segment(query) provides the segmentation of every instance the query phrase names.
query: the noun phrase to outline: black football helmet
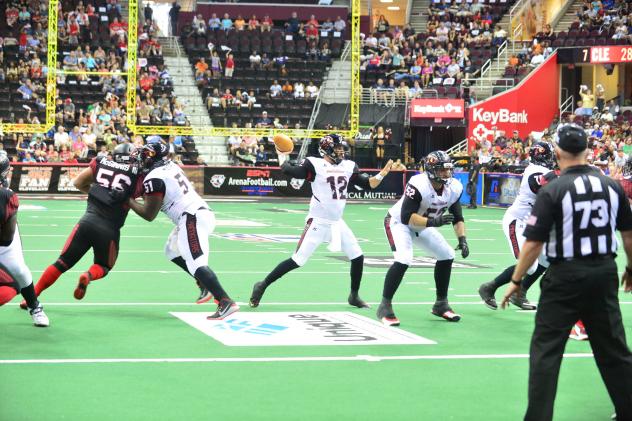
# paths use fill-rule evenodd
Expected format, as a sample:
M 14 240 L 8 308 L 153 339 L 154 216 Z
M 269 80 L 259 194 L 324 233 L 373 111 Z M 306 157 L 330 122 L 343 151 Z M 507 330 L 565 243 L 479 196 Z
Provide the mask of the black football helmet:
M 169 147 L 163 142 L 156 142 L 147 144 L 133 152 L 133 156 L 140 164 L 143 170 L 148 171 L 156 167 L 166 164 L 169 151 Z
M 539 141 L 533 144 L 529 152 L 532 163 L 543 166 L 552 170 L 555 166 L 555 156 L 553 146 L 547 142 Z
M 7 178 L 11 168 L 10 161 L 6 153 L 3 150 L 0 154 L 0 185 L 4 187 L 8 187 L 8 182 Z
M 424 169 L 428 175 L 428 178 L 432 181 L 441 184 L 447 184 L 452 178 L 454 166 L 450 157 L 445 151 L 434 151 L 427 155 L 424 161 Z
M 320 155 L 324 158 L 326 156 L 333 160 L 337 164 L 343 161 L 345 157 L 345 145 L 342 136 L 336 134 L 332 134 L 322 137 L 319 143 L 319 151 Z
M 123 164 L 129 164 L 134 162 L 133 156 L 134 146 L 129 143 L 122 143 L 114 148 L 113 153 L 113 158 L 115 162 Z

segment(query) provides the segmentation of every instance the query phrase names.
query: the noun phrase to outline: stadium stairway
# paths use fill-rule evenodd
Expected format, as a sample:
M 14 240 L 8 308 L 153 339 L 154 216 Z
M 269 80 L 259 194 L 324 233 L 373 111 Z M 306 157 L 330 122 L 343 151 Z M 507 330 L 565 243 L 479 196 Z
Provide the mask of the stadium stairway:
M 178 55 L 178 51 L 184 51 L 183 47 L 179 45 L 175 48 L 171 47 L 180 42 L 176 37 L 169 39 L 161 37 L 159 41 L 163 47 L 163 54 L 165 62 L 173 81 L 174 94 L 185 107 L 185 112 L 192 126 L 213 127 L 212 123 L 202 97 L 195 83 L 195 78 L 190 64 L 186 56 Z M 209 165 L 228 165 L 230 161 L 224 137 L 209 137 L 195 138 L 196 148 L 202 158 Z
M 411 8 L 410 21 L 410 26 L 414 29 L 416 33 L 426 32 L 427 28 L 427 24 L 429 15 L 428 11 L 431 1 L 432 0 L 413 0 Z
M 349 98 L 351 90 L 351 67 L 350 54 L 345 54 L 350 48 L 350 42 L 347 40 L 343 53 L 339 59 L 333 60 L 331 67 L 324 77 L 324 81 L 320 93 L 321 101 L 326 104 L 337 103 L 349 103 Z
M 569 1 L 565 11 L 562 10 L 564 13 L 559 19 L 553 28 L 554 32 L 567 31 L 571 26 L 576 17 L 578 12 L 581 12 L 583 2 L 580 0 Z M 553 21 L 555 24 L 555 19 Z

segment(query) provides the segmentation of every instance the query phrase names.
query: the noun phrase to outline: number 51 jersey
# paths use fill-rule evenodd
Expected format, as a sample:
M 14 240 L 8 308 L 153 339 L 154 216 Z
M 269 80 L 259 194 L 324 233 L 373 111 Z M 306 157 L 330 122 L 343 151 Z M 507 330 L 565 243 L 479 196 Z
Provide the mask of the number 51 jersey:
M 163 165 L 155 168 L 147 174 L 143 183 L 144 196 L 159 195 L 163 197 L 163 204 L 161 210 L 177 225 L 184 212 L 194 214 L 201 208 L 208 209 L 207 204 L 197 193 L 194 189 L 191 183 L 178 165 L 171 161 Z
M 462 184 L 456 179 L 452 178 L 448 183 L 444 185 L 441 194 L 437 193 L 431 183 L 426 173 L 422 173 L 414 176 L 410 179 L 405 189 L 404 194 L 396 204 L 391 207 L 389 213 L 394 220 L 401 223 L 401 218 L 402 206 L 405 200 L 411 200 L 419 205 L 416 213 L 425 217 L 433 218 L 442 214 L 451 206 L 460 199 L 463 189 Z

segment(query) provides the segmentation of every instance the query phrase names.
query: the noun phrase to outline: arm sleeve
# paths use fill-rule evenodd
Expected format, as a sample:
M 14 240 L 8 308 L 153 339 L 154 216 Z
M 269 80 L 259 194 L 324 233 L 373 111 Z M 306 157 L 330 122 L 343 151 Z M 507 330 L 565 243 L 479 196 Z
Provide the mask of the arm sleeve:
M 540 189 L 547 182 L 545 182 L 543 173 L 534 173 L 529 176 L 528 180 L 528 184 L 531 191 L 535 194 L 537 194 Z
M 632 213 L 627 196 L 621 187 L 617 186 L 617 191 L 619 198 L 619 206 L 616 219 L 616 228 L 620 231 L 627 231 L 632 230 Z
M 523 234 L 528 240 L 544 242 L 548 240 L 552 228 L 554 223 L 552 209 L 554 209 L 554 202 L 549 192 L 545 190 L 540 192 L 537 197 L 530 216 L 527 221 L 527 225 Z
M 453 215 L 454 216 L 453 225 L 457 224 L 459 222 L 464 222 L 464 220 L 462 212 L 462 207 L 460 202 L 461 198 L 461 196 L 460 195 L 456 202 L 452 204 L 449 208 L 449 213 Z
M 166 191 L 166 187 L 163 180 L 156 178 L 151 179 L 143 181 L 143 194 L 146 196 L 152 196 L 156 195 L 159 196 L 164 197 Z
M 412 214 L 417 213 L 422 199 L 420 192 L 412 185 L 408 184 L 405 190 L 403 203 L 402 203 L 400 219 L 404 225 L 408 225 Z
M 10 190 L 7 190 L 7 198 L 5 207 L 4 212 L 1 223 L 4 224 L 14 215 L 18 212 L 19 204 L 18 196 Z
M 294 165 L 288 161 L 284 162 L 281 168 L 282 172 L 287 175 L 291 176 L 295 178 L 304 179 L 311 182 L 315 179 L 316 172 L 314 167 L 310 160 L 306 159 L 299 165 Z
M 97 158 L 93 158 L 90 162 L 89 166 L 92 171 L 93 178 L 97 177 L 96 176 L 97 168 L 98 161 L 97 163 Z
M 370 182 L 369 183 L 370 176 L 365 173 L 360 173 L 356 163 L 353 173 L 350 178 L 350 183 L 358 186 L 364 189 L 371 189 Z

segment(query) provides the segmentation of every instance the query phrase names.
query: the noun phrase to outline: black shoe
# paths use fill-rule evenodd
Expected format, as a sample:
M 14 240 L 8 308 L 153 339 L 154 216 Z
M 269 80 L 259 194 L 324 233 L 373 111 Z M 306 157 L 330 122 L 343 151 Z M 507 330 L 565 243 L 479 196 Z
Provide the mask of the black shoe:
M 267 287 L 264 281 L 261 282 L 258 282 L 254 284 L 252 293 L 249 302 L 250 307 L 257 308 Z
M 382 301 L 379 306 L 376 313 L 377 317 L 384 325 L 389 326 L 399 326 L 400 322 L 394 313 L 392 308 L 392 304 L 389 302 Z
M 200 294 L 197 300 L 196 299 L 196 304 L 202 304 L 207 302 L 214 298 L 213 297 L 213 296 L 206 288 L 202 287 L 201 289 L 200 287 Z M 217 305 L 219 302 L 215 300 Z
M 229 298 L 223 298 L 218 305 L 216 312 L 212 315 L 207 317 L 208 320 L 221 320 L 230 315 L 236 312 L 240 309 L 238 305 L 233 301 Z
M 526 296 L 526 292 L 521 288 L 509 298 L 509 302 L 523 310 L 532 311 L 536 310 L 537 306 L 530 303 Z
M 468 204 L 467 209 L 477 209 L 477 206 L 475 205 L 469 205 Z
M 349 305 L 359 308 L 370 308 L 370 306 L 364 301 L 359 297 L 358 293 L 351 292 L 348 298 L 348 301 Z
M 431 313 L 436 316 L 444 319 L 451 322 L 456 322 L 460 321 L 461 317 L 460 315 L 453 312 L 447 301 L 436 301 L 432 309 Z
M 483 301 L 487 307 L 493 310 L 497 310 L 498 306 L 496 301 L 494 295 L 496 289 L 494 287 L 493 282 L 488 282 L 480 285 L 478 292 Z

